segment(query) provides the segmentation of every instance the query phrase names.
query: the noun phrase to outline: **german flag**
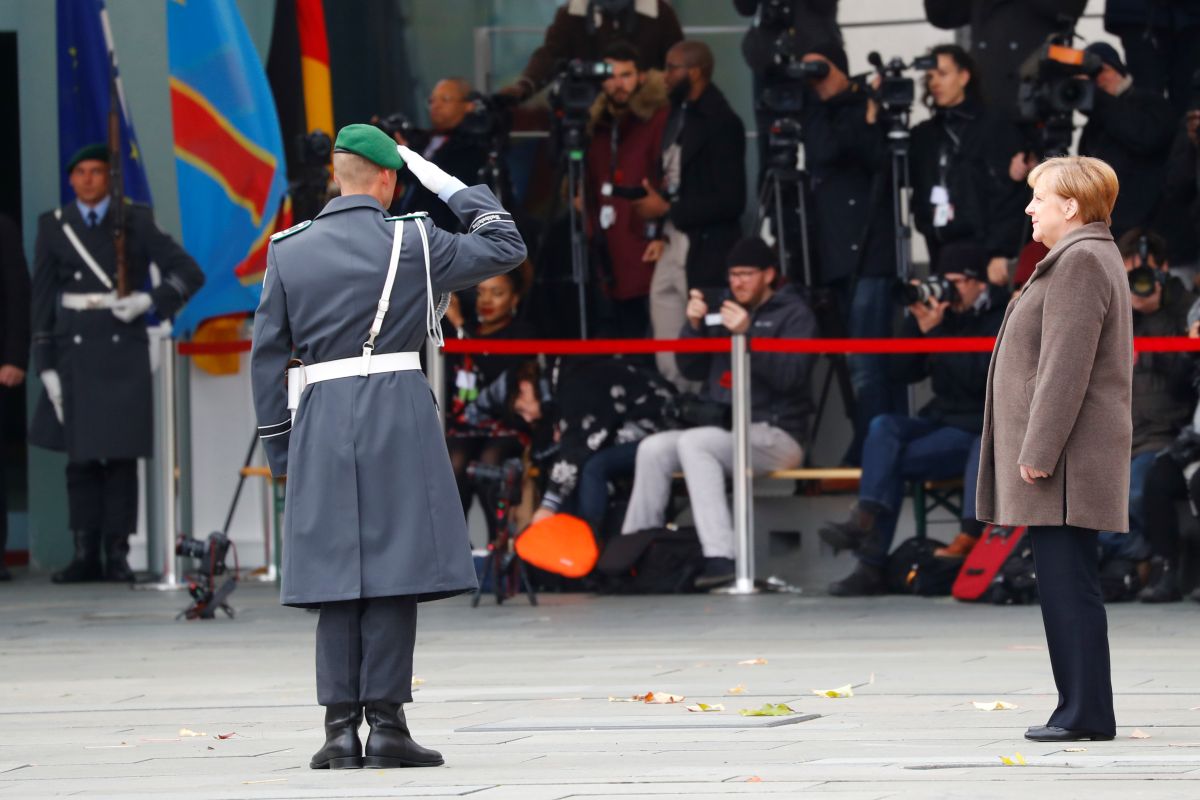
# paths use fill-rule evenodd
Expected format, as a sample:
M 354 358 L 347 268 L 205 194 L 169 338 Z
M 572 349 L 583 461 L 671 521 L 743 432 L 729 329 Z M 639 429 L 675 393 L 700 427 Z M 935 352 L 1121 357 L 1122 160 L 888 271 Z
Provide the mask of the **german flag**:
M 304 135 L 315 130 L 320 130 L 333 137 L 334 131 L 329 48 L 322 0 L 277 0 L 274 24 L 267 66 L 267 73 L 280 118 L 289 176 L 294 177 L 299 174 L 300 143 Z

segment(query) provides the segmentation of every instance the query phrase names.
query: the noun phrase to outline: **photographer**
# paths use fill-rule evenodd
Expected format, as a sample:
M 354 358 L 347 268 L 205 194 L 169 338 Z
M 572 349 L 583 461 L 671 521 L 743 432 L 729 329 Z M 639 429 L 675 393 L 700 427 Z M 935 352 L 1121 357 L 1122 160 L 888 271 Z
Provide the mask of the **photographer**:
M 890 164 L 884 127 L 877 122 L 879 109 L 862 85 L 850 81 L 846 53 L 836 42 L 814 47 L 801 61 L 823 65 L 826 75 L 809 80 L 803 112 L 806 163 L 810 176 L 810 201 L 815 217 L 816 253 L 821 285 L 835 289 L 848 322 L 849 335 L 856 338 L 890 338 L 895 311 L 889 294 L 896 275 Z M 881 355 L 852 355 L 848 360 L 856 401 L 855 435 L 847 459 L 857 465 L 869 423 L 875 416 L 905 409 L 904 392 L 888 378 L 888 357 Z
M 1159 93 L 1134 86 L 1133 79 L 1114 48 L 1106 43 L 1094 43 L 1085 49 L 1102 60 L 1101 70 L 1092 78 L 1097 88 L 1093 109 L 1084 112 L 1090 117 L 1079 139 L 1078 154 L 1099 158 L 1110 164 L 1120 180 L 1121 188 L 1112 216 L 1111 230 L 1116 237 L 1133 228 L 1150 224 L 1164 188 L 1164 167 L 1174 130 L 1174 114 L 1168 101 Z
M 989 253 L 988 277 L 995 283 L 1007 282 L 1007 260 L 1018 251 L 1023 228 L 1022 207 L 1024 196 L 1022 185 L 1012 180 L 1008 172 L 1013 156 L 1022 149 L 1020 135 L 1015 127 L 984 107 L 976 65 L 968 53 L 956 45 L 942 45 L 931 49 L 937 66 L 925 74 L 926 104 L 933 107 L 933 116 L 912 130 L 910 159 L 914 223 L 927 242 L 932 266 L 937 267 L 940 248 L 954 241 L 972 241 L 983 245 Z
M 569 0 L 559 7 L 541 45 L 531 56 L 520 78 L 513 84 L 502 89 L 501 93 L 522 101 L 528 98 L 546 85 L 553 78 L 559 62 L 569 59 L 597 60 L 616 41 L 628 41 L 638 50 L 641 62 L 651 68 L 662 68 L 669 48 L 684 38 L 675 10 L 664 0 Z
M 1193 358 L 1186 353 L 1139 353 L 1134 364 L 1132 391 L 1133 436 L 1132 441 L 1129 500 L 1129 535 L 1101 533 L 1101 542 L 1106 552 L 1135 561 L 1143 557 L 1146 549 L 1143 492 L 1147 474 L 1157 453 L 1170 445 L 1190 418 L 1196 399 L 1192 384 Z M 1169 275 L 1166 243 L 1156 233 L 1135 228 L 1122 235 L 1117 244 L 1128 272 L 1134 336 L 1178 336 L 1187 332 L 1187 314 L 1195 298 L 1179 279 Z
M 1200 0 L 1106 0 L 1104 15 L 1104 29 L 1119 37 L 1133 75 L 1139 86 L 1161 96 L 1165 90 L 1177 116 L 1185 112 L 1192 93 L 1192 76 L 1200 64 Z
M 673 473 L 682 470 L 706 565 L 703 573 L 696 581 L 696 588 L 708 589 L 734 580 L 734 532 L 724 484 L 733 467 L 733 437 L 727 421 L 732 400 L 730 354 L 679 354 L 678 362 L 686 378 L 705 381 L 704 405 L 686 421 L 698 427 L 655 434 L 645 439 L 638 448 L 633 488 L 622 530 L 624 534 L 665 525 Z M 706 292 L 691 289 L 680 338 L 699 338 L 745 334 L 787 338 L 815 338 L 818 334 L 815 318 L 800 294 L 774 288 L 778 278 L 775 253 L 759 238 L 740 239 L 727 254 L 728 290 L 706 300 Z M 802 462 L 813 411 L 810 380 L 813 355 L 755 353 L 751 357 L 751 393 L 750 460 L 754 471 L 794 468 Z
M 1139 601 L 1147 603 L 1178 602 L 1182 597 L 1179 572 L 1180 529 L 1176 503 L 1188 499 L 1194 517 L 1200 507 L 1200 404 L 1196 405 L 1190 422 L 1166 449 L 1157 454 L 1145 476 L 1142 495 L 1144 531 L 1152 555 L 1149 582 L 1138 594 Z M 1200 339 L 1200 300 L 1189 311 L 1188 338 Z M 1192 599 L 1200 603 L 1200 586 L 1192 593 Z M 1200 376 L 1200 370 L 1193 373 L 1193 385 Z
M 755 20 L 744 37 L 742 47 L 744 58 L 752 73 L 752 90 L 755 98 L 761 98 L 764 91 L 774 86 L 795 83 L 792 79 L 774 75 L 774 55 L 781 49 L 790 54 L 812 53 L 814 47 L 826 43 L 842 44 L 841 32 L 837 22 L 838 0 L 734 0 L 734 6 L 742 17 L 754 16 Z M 768 162 L 767 153 L 770 128 L 777 116 L 756 102 L 755 109 L 759 163 L 758 183 L 762 181 Z
M 472 92 L 470 84 L 464 78 L 450 77 L 437 82 L 430 93 L 428 103 L 431 131 L 427 142 L 409 142 L 401 131 L 391 132 L 398 144 L 419 148 L 423 157 L 468 186 L 479 184 L 481 170 L 487 162 L 488 154 L 486 146 L 480 139 L 465 132 L 460 129 L 464 119 L 474 108 L 474 103 L 468 99 Z M 400 202 L 399 212 L 425 211 L 440 229 L 454 232 L 462 230 L 460 222 L 448 206 L 417 182 L 411 180 Z
M 976 471 L 966 469 L 982 432 L 989 359 L 988 353 L 938 353 L 892 357 L 893 379 L 913 384 L 929 377 L 934 398 L 913 417 L 891 414 L 874 418 L 865 442 L 859 498 L 846 522 L 828 524 L 819 532 L 822 539 L 836 548 L 857 551 L 859 562 L 851 574 L 829 586 L 830 595 L 846 597 L 885 593 L 884 569 L 903 501 L 906 481 L 943 480 L 962 476 L 964 480 L 962 535 L 974 539 L 983 531 L 974 514 Z M 939 262 L 941 274 L 924 283 L 913 281 L 914 289 L 904 293 L 909 301 L 924 288 L 928 299 L 911 303 L 902 336 L 931 338 L 995 336 L 1001 327 L 1008 299 L 1008 290 L 987 283 L 988 249 L 972 243 L 958 242 L 946 246 Z M 961 555 L 971 544 L 958 539 L 954 551 L 943 555 Z
M 1200 95 L 1190 101 L 1191 108 L 1187 110 L 1177 129 L 1166 164 L 1165 194 L 1156 224 L 1167 238 L 1170 259 L 1177 269 L 1182 268 L 1194 271 L 1200 258 L 1200 164 L 1196 154 L 1200 146 Z
M 1048 35 L 1061 30 L 1067 22 L 1073 27 L 1086 7 L 1086 0 L 1013 0 L 1009 2 L 995 2 L 991 0 L 924 0 L 926 17 L 933 26 L 950 31 L 969 25 L 970 54 L 977 64 L 987 106 L 998 114 L 1010 119 L 1016 119 L 1020 67 L 1027 57 L 1047 40 Z
M 655 264 L 642 260 L 647 246 L 654 238 L 646 228 L 652 227 L 633 210 L 636 193 L 646 194 L 641 182 L 651 178 L 657 179 L 663 132 L 670 107 L 662 73 L 643 69 L 637 50 L 627 42 L 618 42 L 606 49 L 603 59 L 612 66 L 613 76 L 605 81 L 592 110 L 592 136 L 587 156 L 586 184 L 592 234 L 604 244 L 600 249 L 606 263 L 600 266 L 607 280 L 604 289 L 612 307 L 605 335 L 620 338 L 644 338 L 649 330 L 649 290 Z
M 651 318 L 655 338 L 674 338 L 684 321 L 689 287 L 715 287 L 725 283 L 723 258 L 741 235 L 741 218 L 746 199 L 744 126 L 720 90 L 712 82 L 714 62 L 711 50 L 700 41 L 683 41 L 668 52 L 665 79 L 673 109 L 662 140 L 662 184 L 643 181 L 648 196 L 634 202 L 634 210 L 644 221 L 663 220 L 663 239 L 649 243 L 644 258 L 656 264 L 650 290 Z M 670 353 L 656 359 L 661 374 L 677 386 L 687 384 Z

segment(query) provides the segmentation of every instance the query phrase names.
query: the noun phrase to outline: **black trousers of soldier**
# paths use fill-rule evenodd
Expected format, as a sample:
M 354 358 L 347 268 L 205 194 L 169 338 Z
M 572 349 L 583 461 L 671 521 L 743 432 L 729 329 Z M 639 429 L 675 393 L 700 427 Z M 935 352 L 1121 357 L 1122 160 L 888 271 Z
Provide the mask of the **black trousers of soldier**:
M 1029 526 L 1041 607 L 1054 679 L 1059 693 L 1059 703 L 1047 724 L 1069 730 L 1114 735 L 1115 727 L 1107 621 L 1099 579 L 1099 556 L 1096 532 L 1071 526 Z
M 323 603 L 320 608 L 316 639 L 316 666 L 318 703 L 325 706 L 346 703 L 390 702 L 404 704 L 412 701 L 411 689 L 417 614 L 416 596 L 406 595 Z
M 66 470 L 70 529 L 76 531 L 90 531 L 108 534 L 128 534 L 136 531 L 138 506 L 137 459 L 108 459 L 68 463 Z

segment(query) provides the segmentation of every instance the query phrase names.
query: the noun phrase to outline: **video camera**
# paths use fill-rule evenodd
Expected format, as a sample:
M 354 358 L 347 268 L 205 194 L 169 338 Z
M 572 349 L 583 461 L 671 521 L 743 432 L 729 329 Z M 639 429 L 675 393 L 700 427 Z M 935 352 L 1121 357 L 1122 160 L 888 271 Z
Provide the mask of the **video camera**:
M 548 99 L 557 126 L 564 131 L 578 131 L 580 135 L 586 126 L 592 105 L 600 91 L 600 85 L 613 75 L 612 65 L 604 61 L 590 61 L 582 59 L 573 59 L 563 64 L 549 86 Z
M 959 296 L 956 286 L 944 276 L 938 275 L 933 275 L 915 284 L 904 280 L 899 280 L 893 285 L 892 292 L 893 301 L 902 306 L 908 306 L 920 303 L 930 305 L 943 302 L 952 304 L 958 300 Z
M 1034 127 L 1039 155 L 1066 154 L 1071 144 L 1074 112 L 1088 112 L 1094 107 L 1096 86 L 1091 80 L 1080 80 L 1096 75 L 1103 65 L 1098 55 L 1070 46 L 1076 34 L 1069 28 L 1061 32 L 1051 34 L 1046 43 L 1026 59 L 1019 71 L 1021 82 L 1018 93 L 1018 115 L 1021 121 Z
M 182 537 L 178 540 L 175 553 L 177 557 L 190 558 L 199 562 L 199 572 L 189 576 L 188 591 L 194 603 L 178 615 L 190 619 L 213 619 L 218 607 L 232 619 L 234 611 L 225 601 L 236 587 L 238 578 L 236 567 L 230 578 L 218 587 L 216 579 L 227 572 L 226 559 L 231 548 L 237 551 L 227 536 L 215 531 L 204 540 Z
M 937 56 L 925 55 L 916 57 L 909 63 L 898 57 L 894 57 L 885 63 L 878 52 L 873 51 L 868 54 L 868 61 L 875 69 L 880 78 L 879 88 L 867 87 L 873 97 L 885 113 L 891 116 L 906 115 L 910 111 L 916 96 L 914 79 L 903 74 L 908 70 L 928 71 L 937 68 Z

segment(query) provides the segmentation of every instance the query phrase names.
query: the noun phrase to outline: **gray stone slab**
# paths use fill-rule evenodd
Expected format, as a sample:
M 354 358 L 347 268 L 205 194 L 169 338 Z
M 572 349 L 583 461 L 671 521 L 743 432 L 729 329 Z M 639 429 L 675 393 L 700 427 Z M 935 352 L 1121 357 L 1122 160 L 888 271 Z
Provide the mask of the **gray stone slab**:
M 820 718 L 819 714 L 797 714 L 779 717 L 745 717 L 719 712 L 690 712 L 686 716 L 678 715 L 668 717 L 664 715 L 626 716 L 620 718 L 606 717 L 583 717 L 557 721 L 530 717 L 502 720 L 459 728 L 457 733 L 493 732 L 517 732 L 635 730 L 651 731 L 658 730 L 739 729 L 771 728 L 811 721 Z

